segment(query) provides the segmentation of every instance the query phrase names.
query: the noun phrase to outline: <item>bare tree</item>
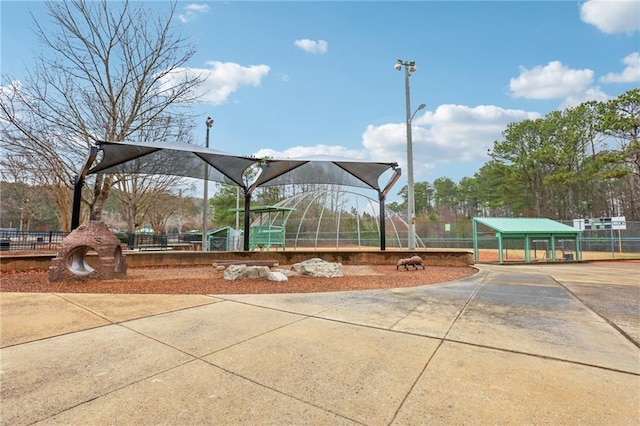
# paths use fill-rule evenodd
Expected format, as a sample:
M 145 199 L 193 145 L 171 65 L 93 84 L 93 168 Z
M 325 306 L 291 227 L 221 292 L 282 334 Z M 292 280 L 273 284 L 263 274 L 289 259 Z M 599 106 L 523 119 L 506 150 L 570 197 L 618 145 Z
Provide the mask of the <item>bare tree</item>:
M 195 88 L 203 81 L 201 76 L 187 73 L 183 67 L 196 51 L 174 29 L 172 25 L 176 3 L 169 4 L 166 15 L 151 13 L 144 3 L 136 3 L 134 8 L 128 1 L 122 2 L 73 0 L 62 2 L 47 2 L 48 15 L 56 31 L 51 32 L 35 20 L 36 31 L 47 53 L 37 58 L 35 67 L 29 71 L 23 83 L 3 76 L 4 89 L 0 93 L 0 132 L 8 150 L 18 155 L 31 157 L 55 181 L 54 188 L 71 188 L 73 176 L 86 158 L 89 146 L 101 140 L 122 142 L 136 140 L 139 134 L 150 127 L 155 129 L 166 128 L 165 137 L 177 134 L 169 130 L 178 123 L 184 124 L 189 117 L 182 108 L 197 99 Z M 104 202 L 117 177 L 109 175 L 97 175 L 87 201 L 91 219 L 100 220 Z M 61 199 L 58 203 L 70 206 L 69 200 Z

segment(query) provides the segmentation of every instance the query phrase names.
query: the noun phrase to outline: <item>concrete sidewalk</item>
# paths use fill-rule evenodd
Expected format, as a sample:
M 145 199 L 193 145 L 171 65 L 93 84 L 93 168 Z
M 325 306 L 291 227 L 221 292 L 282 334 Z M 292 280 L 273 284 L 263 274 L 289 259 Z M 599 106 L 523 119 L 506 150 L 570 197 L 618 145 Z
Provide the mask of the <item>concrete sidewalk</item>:
M 369 425 L 476 424 L 640 424 L 640 264 L 636 263 L 578 264 L 504 266 L 480 266 L 480 273 L 468 279 L 445 284 L 389 290 L 308 294 L 217 296 L 47 294 L 1 293 L 2 424 L 181 425 L 220 424 L 365 424 Z

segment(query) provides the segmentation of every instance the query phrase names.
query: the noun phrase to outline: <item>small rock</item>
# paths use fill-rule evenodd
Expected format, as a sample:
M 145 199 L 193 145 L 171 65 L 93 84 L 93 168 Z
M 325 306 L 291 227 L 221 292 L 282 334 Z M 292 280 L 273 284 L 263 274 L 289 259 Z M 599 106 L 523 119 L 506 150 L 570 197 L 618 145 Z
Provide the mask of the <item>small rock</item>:
M 283 274 L 288 277 L 297 276 L 301 275 L 300 274 L 300 273 L 294 270 L 290 269 L 282 269 L 276 268 L 278 269 L 274 269 L 273 272 L 278 272 Z
M 267 279 L 271 281 L 275 281 L 279 282 L 288 281 L 288 277 L 284 273 L 277 271 L 272 271 L 267 274 Z

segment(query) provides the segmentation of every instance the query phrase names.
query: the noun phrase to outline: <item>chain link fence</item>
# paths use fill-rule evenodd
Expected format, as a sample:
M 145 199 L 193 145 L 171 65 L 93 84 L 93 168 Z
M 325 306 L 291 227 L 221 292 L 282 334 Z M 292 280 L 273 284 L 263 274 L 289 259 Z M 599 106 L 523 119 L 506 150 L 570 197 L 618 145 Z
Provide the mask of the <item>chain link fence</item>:
M 0 251 L 23 250 L 48 250 L 57 249 L 58 245 L 69 233 L 60 231 L 30 232 L 4 228 L 0 228 Z
M 379 248 L 380 241 L 377 229 L 363 227 L 361 230 L 345 229 L 328 231 L 316 229 L 301 232 L 299 224 L 287 224 L 286 240 L 286 249 L 307 248 L 337 248 L 356 249 L 361 248 L 372 249 Z M 613 257 L 618 254 L 640 255 L 640 221 L 626 222 L 626 230 L 585 230 L 580 233 L 580 251 L 604 255 L 609 254 Z M 449 249 L 466 249 L 473 250 L 473 238 L 472 221 L 467 220 L 446 222 L 416 222 L 417 246 L 420 248 Z M 36 250 L 55 250 L 68 233 L 60 231 L 28 232 L 0 228 L 0 251 Z M 173 245 L 195 243 L 200 243 L 201 235 L 180 234 L 160 235 L 122 233 L 119 237 L 124 249 L 134 249 L 144 247 L 152 248 L 156 247 L 165 249 Z M 241 233 L 210 236 L 210 250 L 241 250 Z M 407 248 L 408 231 L 398 226 L 387 226 L 386 248 Z M 547 255 L 544 241 L 538 242 L 534 240 L 531 246 L 536 258 Z M 497 249 L 495 238 L 488 238 L 479 240 L 481 249 Z M 561 242 L 560 249 L 564 251 L 576 251 L 573 242 L 565 242 L 571 246 L 564 247 Z M 572 227 L 573 221 L 559 221 Z M 511 247 L 507 245 L 507 249 L 519 250 L 523 247 Z M 504 244 L 520 244 L 516 242 L 507 242 Z
M 607 253 L 636 254 L 640 255 L 640 221 L 626 221 L 626 229 L 620 230 L 585 230 L 580 233 L 580 251 L 584 252 Z M 473 233 L 471 220 L 452 222 L 417 222 L 416 231 L 421 246 L 429 248 L 440 248 L 473 249 Z M 486 241 L 481 241 L 481 248 L 497 249 L 497 243 L 493 238 Z M 569 226 L 573 226 L 573 221 L 557 221 Z M 535 240 L 532 245 L 532 249 L 538 249 Z M 514 241 L 508 244 L 516 244 Z M 517 250 L 520 247 L 512 247 Z M 575 250 L 575 246 L 570 249 Z

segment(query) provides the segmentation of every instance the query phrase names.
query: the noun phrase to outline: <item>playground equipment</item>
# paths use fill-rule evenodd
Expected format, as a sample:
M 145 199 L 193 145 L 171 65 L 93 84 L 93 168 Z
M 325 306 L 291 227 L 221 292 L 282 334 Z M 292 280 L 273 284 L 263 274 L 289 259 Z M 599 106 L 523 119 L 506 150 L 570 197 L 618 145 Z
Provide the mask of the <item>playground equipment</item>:
M 296 210 L 292 208 L 273 206 L 258 206 L 250 208 L 250 212 L 259 214 L 259 218 L 256 225 L 251 226 L 250 231 L 250 249 L 254 250 L 259 247 L 261 249 L 269 249 L 273 246 L 280 246 L 284 251 L 285 247 L 285 232 L 286 218 L 284 213 Z M 275 225 L 278 218 L 280 219 L 280 225 Z
M 207 233 L 208 249 L 210 251 L 228 251 L 239 250 L 241 243 L 241 230 L 236 230 L 228 226 L 225 227 L 219 228 L 212 230 Z

